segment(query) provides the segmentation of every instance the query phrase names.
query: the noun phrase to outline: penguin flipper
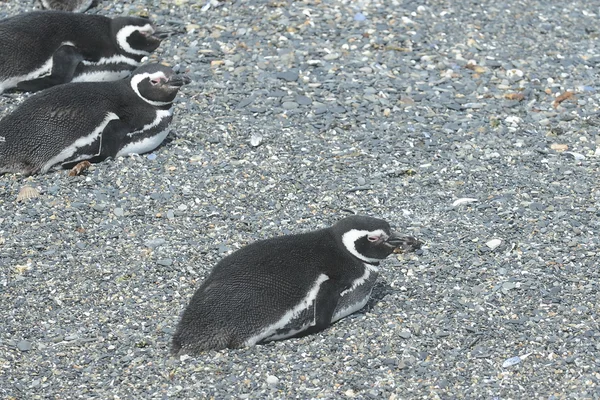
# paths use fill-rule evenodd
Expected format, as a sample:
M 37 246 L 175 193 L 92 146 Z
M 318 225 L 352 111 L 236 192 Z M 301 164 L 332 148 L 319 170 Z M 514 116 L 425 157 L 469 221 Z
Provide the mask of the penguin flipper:
M 115 114 L 115 119 L 110 120 L 105 127 L 101 134 L 98 148 L 95 155 L 93 155 L 88 158 L 79 157 L 62 163 L 60 167 L 67 169 L 73 168 L 80 162 L 85 160 L 91 163 L 98 163 L 110 157 L 114 158 L 122 146 L 124 138 L 131 130 L 129 126 L 121 120 L 117 118 Z
M 17 83 L 17 89 L 32 92 L 38 91 L 57 85 L 70 82 L 73 78 L 76 68 L 84 58 L 76 47 L 68 45 L 63 45 L 54 52 L 52 59 L 52 69 L 51 74 L 43 77 L 27 81 Z
M 319 291 L 315 300 L 315 318 L 314 325 L 311 326 L 293 336 L 296 338 L 303 337 L 315 333 L 321 332 L 331 325 L 333 315 L 338 303 L 340 290 L 339 284 L 331 280 L 327 280 L 321 284 Z
M 88 160 L 92 163 L 100 162 L 109 157 L 115 158 L 126 140 L 127 134 L 133 130 L 128 125 L 120 119 L 113 119 L 107 124 L 102 133 L 101 137 L 99 153 L 95 156 Z

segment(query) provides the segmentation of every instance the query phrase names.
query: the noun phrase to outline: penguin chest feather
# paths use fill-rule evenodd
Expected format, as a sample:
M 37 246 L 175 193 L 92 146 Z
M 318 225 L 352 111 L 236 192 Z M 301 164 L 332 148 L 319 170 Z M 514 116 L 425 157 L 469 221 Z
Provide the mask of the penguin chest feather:
M 339 301 L 332 318 L 332 323 L 351 314 L 361 309 L 365 306 L 369 299 L 376 280 L 378 276 L 378 268 L 365 262 L 363 275 L 353 281 L 350 287 L 341 292 Z
M 171 110 L 156 110 L 156 115 L 153 121 L 145 125 L 140 129 L 127 134 L 127 144 L 121 148 L 117 154 L 117 156 L 122 156 L 130 154 L 142 154 L 153 150 L 159 146 L 167 136 L 169 132 L 168 126 L 171 120 L 172 115 Z

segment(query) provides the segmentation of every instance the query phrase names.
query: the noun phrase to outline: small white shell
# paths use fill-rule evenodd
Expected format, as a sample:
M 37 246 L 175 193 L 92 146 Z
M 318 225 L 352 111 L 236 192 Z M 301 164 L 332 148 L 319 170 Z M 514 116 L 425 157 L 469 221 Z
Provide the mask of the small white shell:
M 465 204 L 478 201 L 477 199 L 473 198 L 461 198 L 456 200 L 455 200 L 452 205 L 454 207 L 456 207 Z
M 486 246 L 487 246 L 492 250 L 493 250 L 500 246 L 503 240 L 495 238 L 497 239 L 493 239 L 487 242 L 486 241 Z
M 16 201 L 19 202 L 30 199 L 39 197 L 40 196 L 40 192 L 36 189 L 34 187 L 28 186 L 23 186 L 19 191 L 18 195 L 17 196 Z
M 262 136 L 258 134 L 255 134 L 251 136 L 250 143 L 252 147 L 256 147 L 260 145 L 262 143 L 263 139 L 263 137 Z
M 505 360 L 502 365 L 502 368 L 506 368 L 520 363 L 522 359 L 518 356 L 514 356 L 516 357 L 512 357 Z

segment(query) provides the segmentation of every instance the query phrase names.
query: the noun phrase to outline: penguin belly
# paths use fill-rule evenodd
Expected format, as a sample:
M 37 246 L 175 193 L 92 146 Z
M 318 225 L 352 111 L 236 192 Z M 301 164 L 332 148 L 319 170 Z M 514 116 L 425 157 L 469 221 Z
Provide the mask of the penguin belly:
M 164 140 L 170 131 L 169 124 L 172 118 L 172 114 L 171 110 L 157 110 L 155 118 L 152 122 L 146 125 L 142 129 L 127 134 L 122 146 L 116 155 L 117 157 L 132 154 L 141 154 L 149 152 L 157 148 Z
M 349 315 L 361 309 L 367 304 L 378 275 L 378 268 L 369 264 L 365 264 L 365 270 L 362 276 L 356 279 L 349 288 L 341 292 L 337 307 L 335 309 L 332 319 L 332 323 Z

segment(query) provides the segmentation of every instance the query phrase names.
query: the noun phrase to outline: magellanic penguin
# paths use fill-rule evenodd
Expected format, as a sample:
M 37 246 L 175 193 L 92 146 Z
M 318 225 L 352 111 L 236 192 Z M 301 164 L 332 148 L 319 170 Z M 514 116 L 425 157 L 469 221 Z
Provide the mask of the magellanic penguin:
M 331 227 L 302 234 L 283 236 L 252 243 L 221 260 L 195 293 L 183 313 L 173 338 L 171 350 L 173 354 L 193 354 L 212 349 L 235 348 L 322 331 L 332 323 L 362 308 L 367 303 L 377 275 L 379 263 L 397 249 L 410 251 L 420 247 L 421 243 L 413 237 L 403 237 L 391 232 L 389 224 L 384 220 L 363 216 L 352 216 L 343 219 Z
M 28 91 L 36 91 L 72 81 L 111 81 L 125 78 L 139 65 L 142 58 L 148 55 L 159 46 L 166 33 L 157 33 L 152 23 L 146 18 L 132 17 L 117 17 L 113 19 L 99 15 L 90 15 L 59 11 L 35 11 L 0 20 L 0 93 L 7 89 L 12 88 Z
M 171 68 L 158 64 L 149 64 L 137 68 L 129 79 L 110 82 L 92 82 L 70 83 L 50 88 L 28 98 L 17 109 L 0 121 L 0 173 L 21 173 L 27 175 L 47 171 L 53 167 L 68 166 L 83 160 L 97 162 L 109 157 L 114 157 L 135 153 L 140 154 L 153 150 L 164 140 L 168 133 L 168 126 L 172 118 L 171 106 L 181 86 L 191 81 L 187 76 L 175 74 Z

